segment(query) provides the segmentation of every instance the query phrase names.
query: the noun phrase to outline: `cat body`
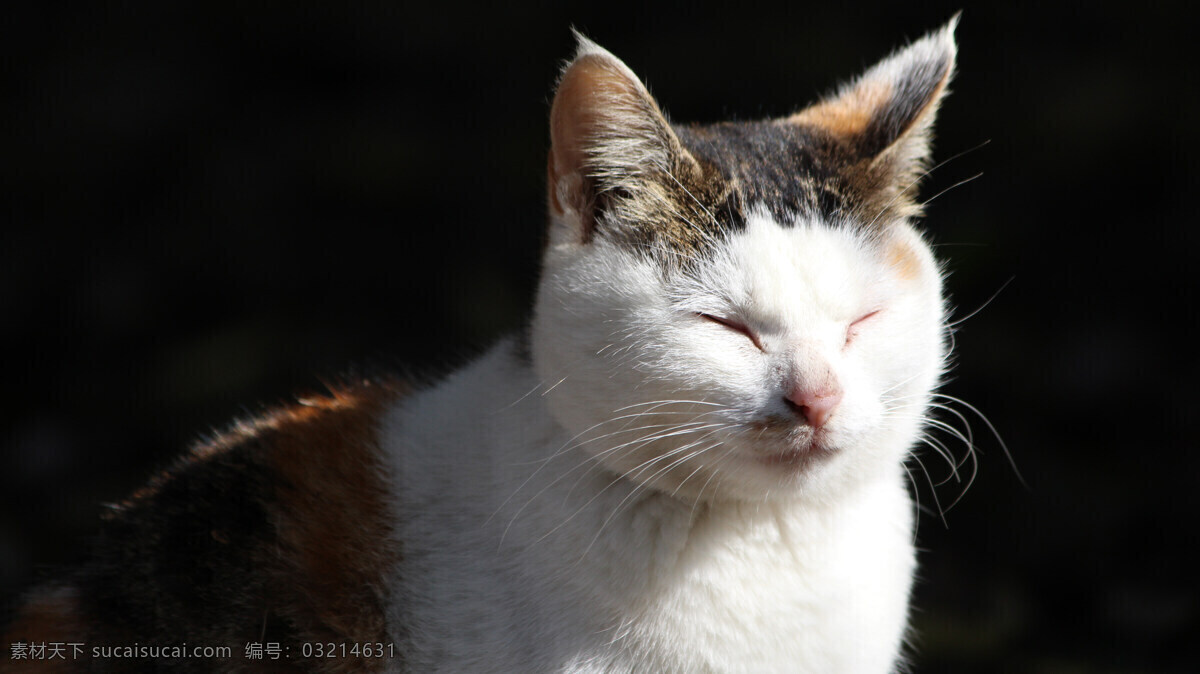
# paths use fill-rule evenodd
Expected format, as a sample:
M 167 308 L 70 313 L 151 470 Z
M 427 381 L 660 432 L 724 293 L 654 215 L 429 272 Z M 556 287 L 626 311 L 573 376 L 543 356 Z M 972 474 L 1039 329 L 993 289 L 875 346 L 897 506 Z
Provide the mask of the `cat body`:
M 929 130 L 954 64 L 953 22 L 885 60 L 830 98 L 787 118 L 758 122 L 672 127 L 640 81 L 615 57 L 585 39 L 563 74 L 552 110 L 548 181 L 550 226 L 532 324 L 434 386 L 405 396 L 387 385 L 356 386 L 251 420 L 204 445 L 113 513 L 94 565 L 35 596 L 6 635 L 12 642 L 56 630 L 67 640 L 290 644 L 286 659 L 172 660 L 172 670 L 498 672 L 889 672 L 900 666 L 914 560 L 912 512 L 903 463 L 919 435 L 947 355 L 940 270 L 910 220 L 919 210 L 910 194 L 927 160 Z M 313 644 L 381 644 L 384 657 L 319 657 Z M 118 671 L 131 663 L 94 659 L 77 666 Z

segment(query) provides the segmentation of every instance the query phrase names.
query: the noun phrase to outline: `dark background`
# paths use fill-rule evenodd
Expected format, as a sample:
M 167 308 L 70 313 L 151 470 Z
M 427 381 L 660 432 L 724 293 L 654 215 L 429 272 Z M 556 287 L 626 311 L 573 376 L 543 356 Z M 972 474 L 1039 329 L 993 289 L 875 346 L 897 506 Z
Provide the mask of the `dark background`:
M 747 119 L 788 114 L 955 13 L 959 4 L 828 3 L 769 10 L 693 3 L 670 10 L 601 5 L 587 8 L 291 3 L 286 10 L 207 2 L 5 9 L 0 140 L 4 224 L 0 237 L 0 345 L 4 398 L 0 422 L 0 605 L 9 610 L 18 592 L 84 557 L 104 502 L 118 500 L 202 433 L 327 381 L 377 369 L 444 372 L 521 322 L 534 286 L 543 215 L 547 111 L 559 62 L 572 53 L 571 24 L 610 49 L 640 74 L 676 121 Z M 1186 269 L 1198 245 L 1194 202 L 1200 113 L 1192 43 L 1197 22 L 1180 8 L 1156 4 L 1016 6 L 967 7 L 959 31 L 959 75 L 940 115 L 935 155 L 940 160 L 991 141 L 938 169 L 923 187 L 927 198 L 981 171 L 983 177 L 937 197 L 924 224 L 950 272 L 948 287 L 961 318 L 996 298 L 959 327 L 955 374 L 943 391 L 977 405 L 995 425 L 1029 485 L 1023 487 L 985 423 L 971 419 L 979 447 L 979 478 L 941 522 L 926 479 L 920 482 L 922 567 L 915 606 L 919 672 L 1184 672 L 1194 667 L 1200 608 L 1194 545 L 1200 536 L 1200 455 L 1192 413 L 1198 406 L 1194 274 Z M 951 481 L 936 490 L 943 507 L 958 498 L 962 486 Z M 936 480 L 947 470 L 932 455 L 925 460 Z

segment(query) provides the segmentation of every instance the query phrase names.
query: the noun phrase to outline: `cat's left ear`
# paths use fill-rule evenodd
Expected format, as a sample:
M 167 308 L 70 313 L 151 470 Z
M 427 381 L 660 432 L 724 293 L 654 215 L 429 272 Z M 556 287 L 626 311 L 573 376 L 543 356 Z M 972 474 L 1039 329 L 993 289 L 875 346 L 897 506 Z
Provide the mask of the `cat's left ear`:
M 787 118 L 786 122 L 820 129 L 838 140 L 858 169 L 869 172 L 868 182 L 873 190 L 886 192 L 905 191 L 917 179 L 929 158 L 929 146 L 932 123 L 953 73 L 956 56 L 956 46 L 953 33 L 960 18 L 956 15 L 942 28 L 927 35 L 880 62 L 830 97 Z

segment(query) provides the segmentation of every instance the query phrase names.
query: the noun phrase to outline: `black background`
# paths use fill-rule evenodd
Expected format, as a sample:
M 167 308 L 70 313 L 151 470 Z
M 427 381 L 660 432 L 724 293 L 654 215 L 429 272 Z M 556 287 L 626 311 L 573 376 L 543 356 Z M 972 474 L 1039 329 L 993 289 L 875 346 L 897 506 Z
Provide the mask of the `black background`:
M 521 323 L 530 303 L 544 218 L 545 120 L 557 68 L 572 51 L 571 24 L 610 49 L 640 74 L 676 121 L 750 119 L 788 114 L 961 9 L 957 4 L 843 3 L 768 9 L 691 3 L 670 9 L 612 5 L 569 7 L 292 3 L 285 9 L 208 2 L 6 8 L 0 140 L 5 222 L 0 237 L 0 350 L 5 393 L 0 428 L 0 605 L 8 609 L 19 591 L 84 557 L 103 502 L 118 500 L 199 435 L 300 391 L 373 369 L 443 372 Z M 943 391 L 975 404 L 995 424 L 1029 485 L 1023 487 L 985 423 L 972 418 L 980 453 L 978 479 L 942 522 L 920 472 L 922 571 L 915 604 L 917 672 L 1179 672 L 1191 670 L 1200 622 L 1197 564 L 1200 464 L 1193 413 L 1197 406 L 1194 256 L 1198 96 L 1192 48 L 1195 17 L 1166 4 L 999 5 L 967 7 L 959 30 L 959 73 L 940 115 L 935 154 L 940 160 L 989 142 L 938 169 L 923 187 L 926 198 L 982 171 L 984 175 L 935 199 L 923 224 L 949 269 L 948 287 L 961 318 L 993 300 L 959 326 L 955 374 Z M 962 492 L 954 480 L 936 489 L 943 508 Z M 928 455 L 935 482 L 946 467 Z

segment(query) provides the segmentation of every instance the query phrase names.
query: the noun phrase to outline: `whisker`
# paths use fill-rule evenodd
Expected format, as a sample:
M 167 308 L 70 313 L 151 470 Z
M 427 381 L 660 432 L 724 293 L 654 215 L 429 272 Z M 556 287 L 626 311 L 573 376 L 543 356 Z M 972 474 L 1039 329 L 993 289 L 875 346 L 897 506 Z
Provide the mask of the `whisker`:
M 973 147 L 958 153 L 944 160 L 930 168 L 922 172 L 907 185 L 902 189 L 886 204 L 882 207 L 874 218 L 868 223 L 867 228 L 870 228 L 897 201 L 922 180 L 933 172 L 943 167 L 949 163 L 963 156 L 979 149 L 991 143 L 990 138 Z
M 938 440 L 924 433 L 918 439 L 919 442 L 929 447 L 945 461 L 949 467 L 949 472 L 946 478 L 930 486 L 939 487 L 951 480 L 961 483 L 962 479 L 958 473 L 959 463 L 955 461 L 949 449 L 942 443 Z
M 526 393 L 506 406 L 498 410 L 493 414 L 499 414 L 508 410 L 520 403 L 544 385 L 544 382 L 540 382 Z
M 721 407 L 728 407 L 719 403 L 715 403 L 708 401 L 681 399 L 676 400 L 668 400 L 650 401 L 632 404 L 613 410 L 613 413 L 625 411 L 641 406 L 650 405 L 657 405 L 677 403 L 682 404 L 700 404 Z
M 969 477 L 958 497 L 950 504 L 949 508 L 953 508 L 965 495 L 967 491 L 973 483 L 977 475 L 978 467 L 978 461 L 974 452 L 972 452 L 968 455 L 972 458 L 972 469 Z
M 540 496 L 570 474 L 594 461 L 594 465 L 581 475 L 568 493 L 573 492 L 581 480 L 589 474 L 596 466 L 600 465 L 600 459 L 605 455 L 622 448 L 638 442 L 645 444 L 660 439 L 689 432 L 695 432 L 712 426 L 704 425 L 694 429 L 690 428 L 679 430 L 681 425 L 671 425 L 674 431 L 670 433 L 654 433 L 648 438 L 644 436 L 589 457 L 572 468 L 559 475 L 530 497 L 513 515 L 500 538 L 502 544 L 513 524 L 522 512 Z M 502 510 L 511 500 L 518 493 L 547 465 L 548 461 L 540 466 L 493 512 L 489 519 Z M 559 451 L 552 457 L 560 455 L 564 451 Z M 579 445 L 569 448 L 575 450 Z
M 608 525 L 631 499 L 648 489 L 647 485 L 654 479 L 679 465 L 700 455 L 722 443 L 718 442 L 701 449 L 690 452 L 679 458 L 657 471 L 646 480 L 640 480 L 632 490 L 614 507 L 581 555 L 580 560 L 585 557 Z M 637 473 L 632 475 L 628 472 L 618 478 L 627 478 L 637 479 L 651 465 L 682 452 L 701 443 L 705 439 L 718 431 L 712 431 L 700 439 L 690 444 L 649 460 L 637 468 Z
M 942 190 L 929 199 L 921 203 L 922 208 L 927 205 L 937 198 L 958 187 L 962 186 L 985 175 L 981 172 L 960 181 Z
M 666 175 L 696 203 L 709 217 L 715 226 L 719 223 L 714 214 L 698 199 L 673 175 L 669 171 L 665 171 Z M 696 229 L 701 235 L 710 240 L 715 240 L 713 236 L 708 232 L 687 221 L 689 225 Z
M 620 450 L 628 448 L 634 444 L 633 450 L 639 449 L 652 442 L 689 433 L 697 432 L 711 428 L 718 429 L 729 426 L 726 424 L 711 424 L 692 428 L 677 432 L 659 434 L 655 437 L 632 441 L 613 448 L 607 449 L 590 457 L 582 463 L 576 469 L 589 462 L 594 464 L 577 479 L 568 494 L 572 493 L 581 481 L 594 470 L 601 465 L 603 457 L 615 453 Z M 663 456 L 668 456 L 680 450 L 673 450 Z M 628 476 L 628 472 L 619 478 Z
M 912 491 L 914 502 L 912 522 L 913 522 L 912 543 L 914 546 L 917 540 L 920 521 L 921 504 L 918 484 L 906 460 L 902 465 L 908 478 L 909 482 L 912 486 Z
M 963 317 L 947 324 L 947 328 L 952 329 L 956 327 L 979 313 L 998 297 L 1001 292 L 1015 279 L 1015 276 L 1010 276 L 985 302 L 976 309 Z
M 553 390 L 564 381 L 569 377 L 565 376 L 562 378 L 549 388 L 544 391 L 540 396 L 545 396 Z
M 1009 449 L 1001 436 L 989 419 L 979 410 L 974 406 L 959 398 L 940 393 L 935 392 L 931 395 L 957 403 L 973 413 L 986 425 L 999 444 L 1015 474 L 1022 486 L 1028 489 L 1030 488 L 1017 466 L 1013 457 Z
M 647 416 L 650 412 L 643 412 L 611 418 L 599 422 L 580 432 L 568 440 L 556 451 L 546 458 L 537 461 L 538 466 L 497 508 L 486 518 L 485 523 L 489 522 L 497 514 L 531 481 L 555 458 L 576 449 L 581 445 L 574 444 L 577 440 L 592 431 L 606 424 L 629 418 L 630 422 L 617 432 L 626 432 L 629 423 L 634 419 L 643 416 Z M 532 497 L 514 516 L 514 520 L 532 501 Z M 658 412 L 657 415 L 672 414 L 687 414 L 683 412 Z M 639 405 L 630 405 L 613 412 L 629 409 Z M 540 493 L 554 484 L 553 482 L 533 497 L 537 497 Z M 711 412 L 705 412 L 694 417 L 698 418 Z M 511 520 L 505 532 L 511 527 L 512 521 Z M 665 404 L 664 400 L 656 402 Z M 502 534 L 501 541 L 505 538 Z M 581 444 L 585 444 L 589 441 L 585 441 Z
M 917 463 L 926 477 L 927 481 L 930 485 L 931 491 L 938 514 L 945 527 L 948 528 L 948 523 L 945 518 L 945 511 L 941 506 L 939 497 L 938 497 L 936 488 L 933 483 L 932 479 L 926 467 L 919 457 L 913 454 L 912 457 Z

